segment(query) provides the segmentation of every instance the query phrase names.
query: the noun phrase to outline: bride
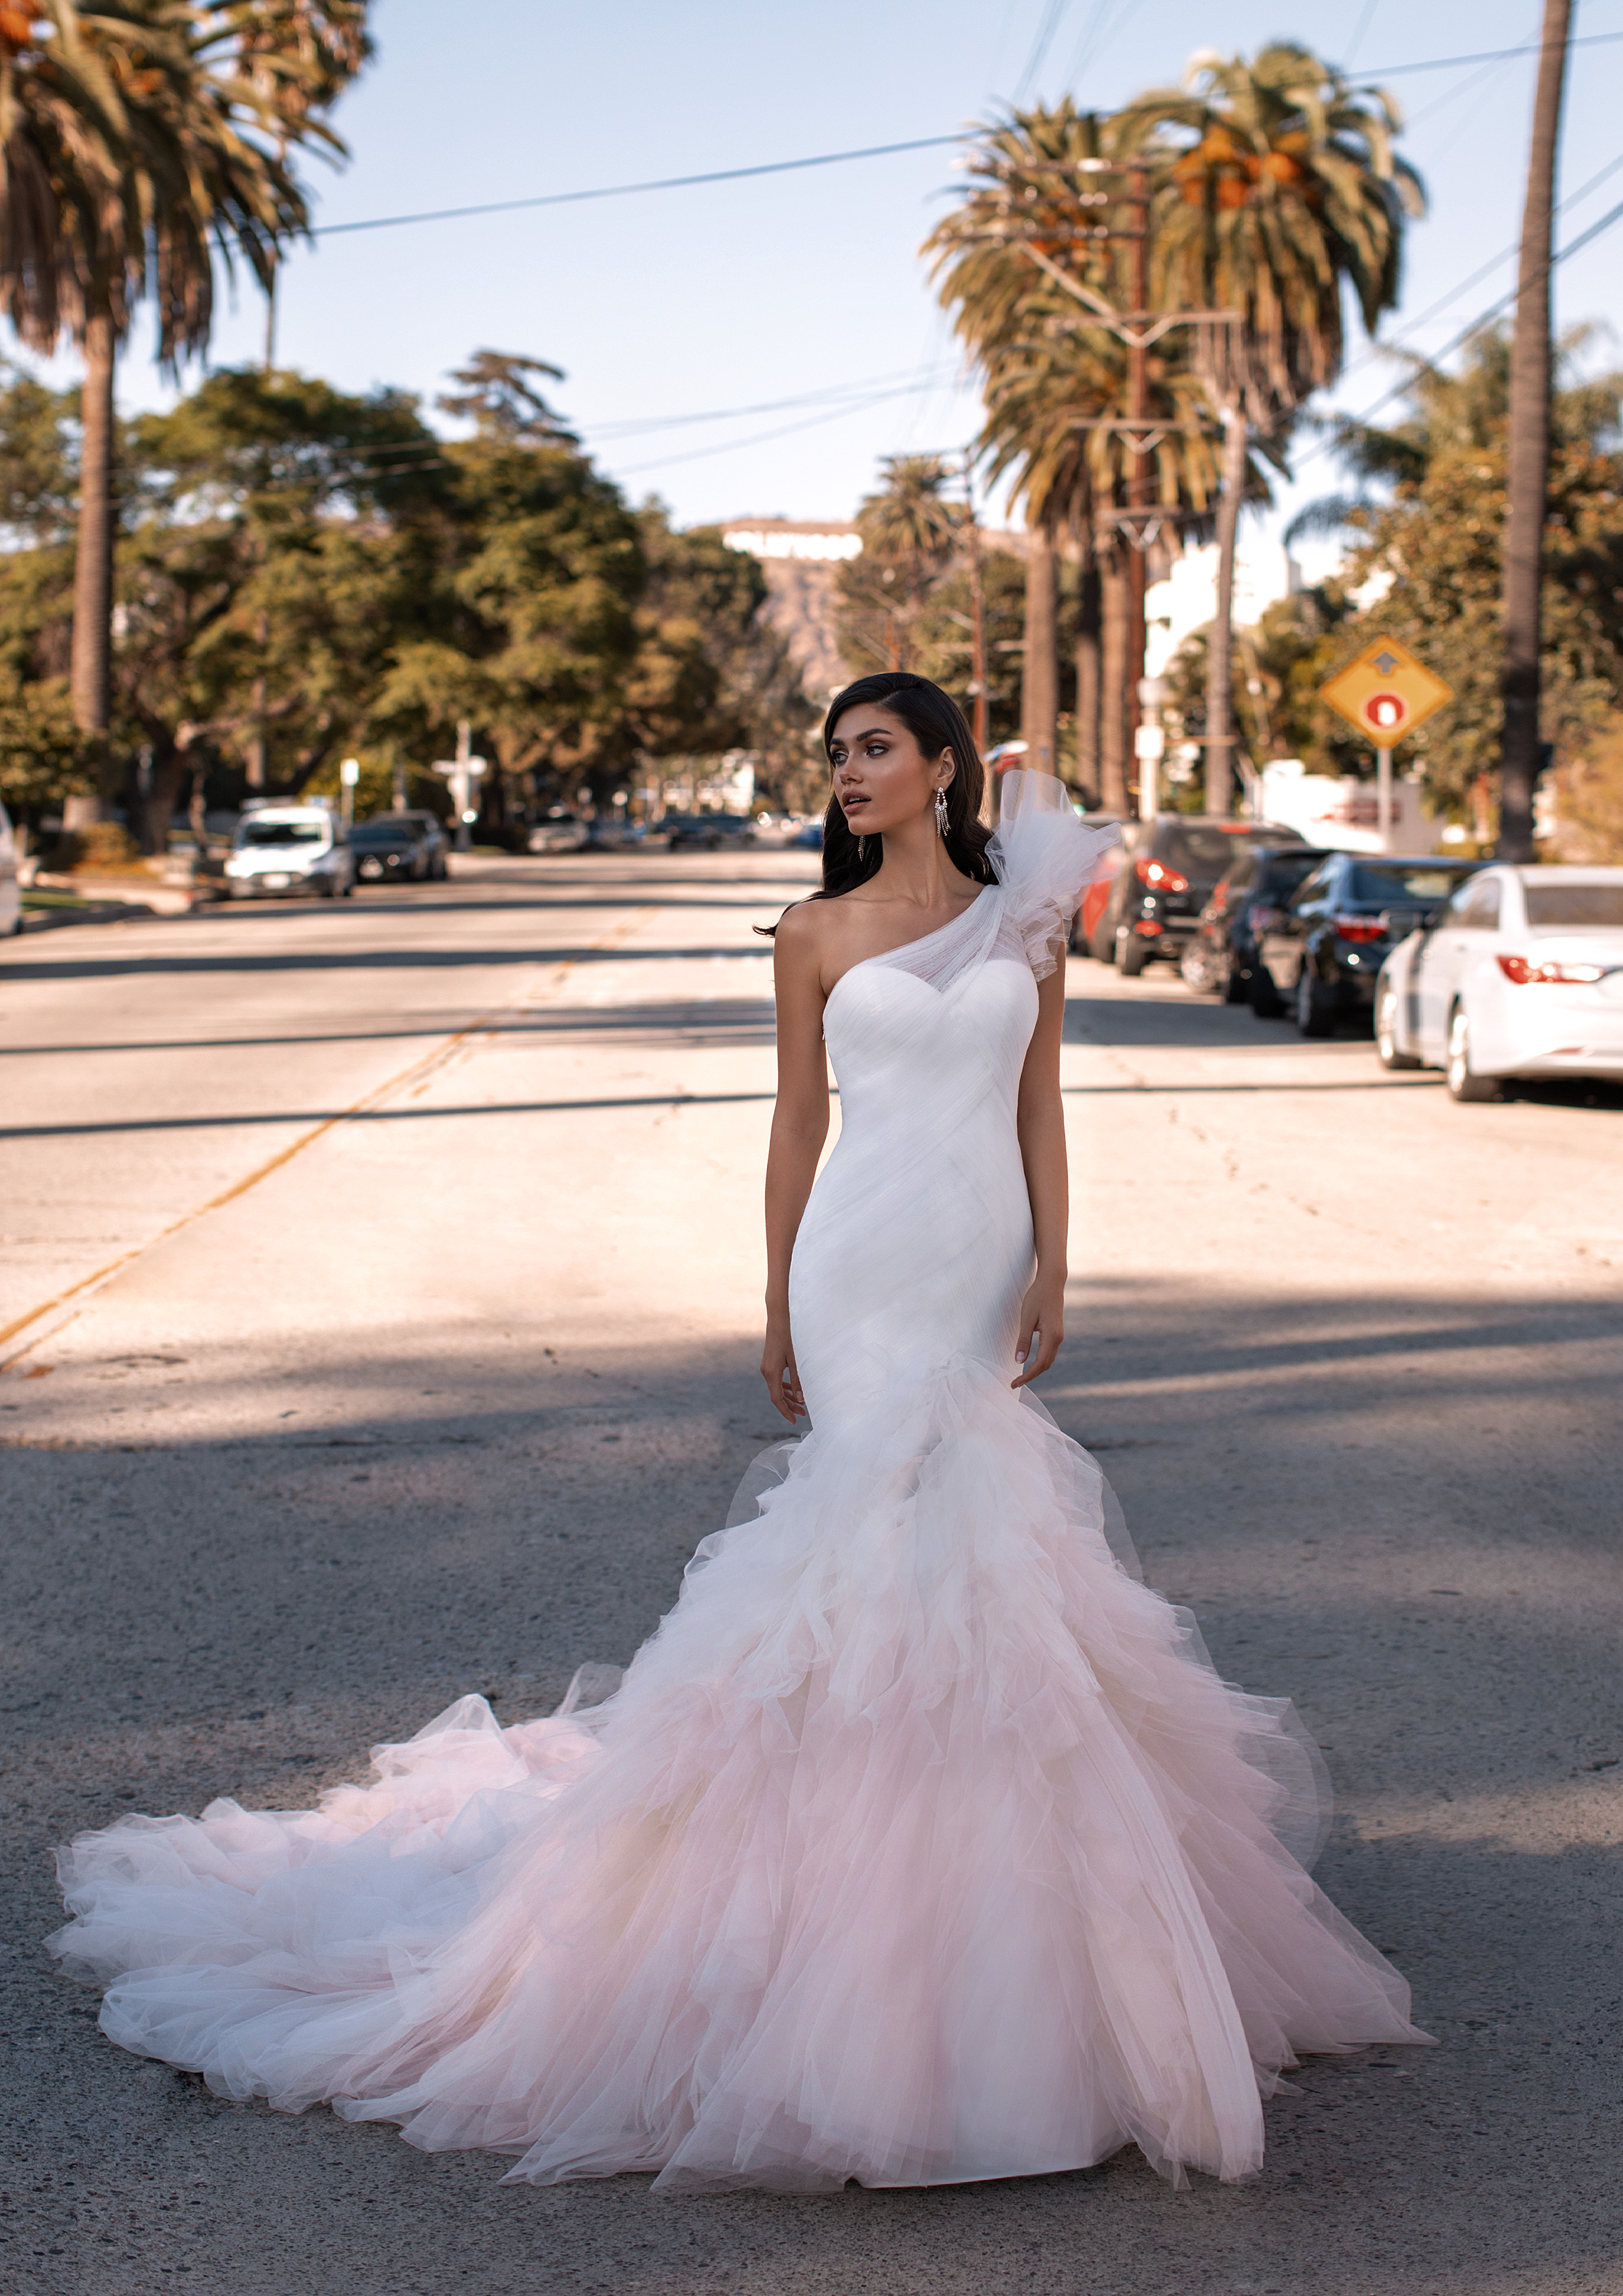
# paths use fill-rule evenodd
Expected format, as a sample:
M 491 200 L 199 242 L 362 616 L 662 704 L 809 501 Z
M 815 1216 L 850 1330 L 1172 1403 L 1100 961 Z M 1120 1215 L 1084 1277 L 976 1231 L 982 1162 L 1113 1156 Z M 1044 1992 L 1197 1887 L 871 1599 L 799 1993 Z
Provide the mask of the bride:
M 1188 1620 L 1140 1585 L 1111 1551 L 1109 1487 L 1029 1391 L 1062 1342 L 1068 1207 L 1059 1069 L 1066 926 L 1110 837 L 1080 823 L 1058 782 L 1013 775 L 995 837 L 978 824 L 983 773 L 962 713 L 937 686 L 895 673 L 861 679 L 834 701 L 824 730 L 833 775 L 820 894 L 787 913 L 775 938 L 781 1083 L 767 1175 L 767 1383 L 778 1409 L 813 1431 L 778 1450 L 744 1518 L 701 1543 L 677 1602 L 606 1701 L 503 1730 L 482 1699 L 468 1696 L 310 1812 L 261 1812 L 216 1800 L 199 1819 L 128 1817 L 61 1853 L 70 1923 L 52 1943 L 71 1972 L 106 1988 L 101 2023 L 122 2047 L 201 2072 L 217 2093 L 397 2122 L 417 2146 L 493 2148 L 532 2183 L 651 2169 L 665 2189 L 925 2185 L 1076 2169 L 1135 2141 L 1160 2171 L 1244 2177 L 1261 2163 L 1261 2103 L 1299 2054 L 1414 2039 L 1405 1983 L 1316 1890 L 1303 1866 L 1318 1822 L 1312 1757 L 1282 1707 L 1223 1685 Z M 818 1176 L 829 1117 L 825 1046 L 841 1091 L 841 1136 Z

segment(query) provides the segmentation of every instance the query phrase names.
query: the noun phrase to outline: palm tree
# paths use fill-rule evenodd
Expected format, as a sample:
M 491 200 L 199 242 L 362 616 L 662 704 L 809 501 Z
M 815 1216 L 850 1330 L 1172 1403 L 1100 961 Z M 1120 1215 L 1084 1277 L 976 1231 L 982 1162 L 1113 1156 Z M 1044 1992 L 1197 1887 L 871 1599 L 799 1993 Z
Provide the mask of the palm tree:
M 939 300 L 956 310 L 955 326 L 987 376 L 989 410 L 994 402 L 993 370 L 1003 361 L 1017 375 L 1035 329 L 1076 323 L 1074 306 L 1067 306 L 1026 249 L 1078 264 L 1100 293 L 1111 291 L 1118 268 L 1111 244 L 1081 237 L 1081 209 L 1094 221 L 1092 176 L 1105 156 L 1102 124 L 1065 99 L 1052 110 L 1040 106 L 980 130 L 971 160 L 971 193 L 929 235 L 922 250 L 939 280 Z M 1016 485 L 1028 517 L 1021 718 L 1029 756 L 1053 769 L 1057 747 L 1056 548 L 1062 528 L 1080 537 L 1085 591 L 1093 562 L 1091 504 L 1083 465 L 1060 454 L 1070 480 L 1045 467 Z M 980 441 L 996 475 L 1028 458 L 1028 444 L 1010 444 L 1021 424 L 996 429 L 990 419 Z M 1078 684 L 1097 691 L 1097 652 L 1085 638 L 1078 657 Z M 1078 708 L 1082 750 L 1089 748 L 1085 709 Z M 1072 417 L 1088 411 L 1085 399 L 1069 409 Z M 1086 774 L 1094 761 L 1078 758 Z
M 149 293 L 157 306 L 159 360 L 169 370 L 206 347 L 212 329 L 215 257 L 230 269 L 239 256 L 267 288 L 282 248 L 308 226 L 305 197 L 280 156 L 258 138 L 343 152 L 319 114 L 306 60 L 275 45 L 275 29 L 302 11 L 261 0 L 212 6 L 184 0 L 102 0 L 92 15 L 68 0 L 0 7 L 0 299 L 24 344 L 48 355 L 64 329 L 82 350 L 80 500 L 71 674 L 73 709 L 80 731 L 102 748 L 109 725 L 115 359 L 139 300 Z M 349 14 L 348 0 L 335 0 L 329 14 Z
M 1247 425 L 1281 438 L 1310 393 L 1337 379 L 1344 358 L 1341 284 L 1351 283 L 1366 332 L 1397 303 L 1405 219 L 1425 210 L 1420 177 L 1392 149 L 1401 118 L 1383 91 L 1357 88 L 1305 47 L 1274 42 L 1250 62 L 1204 52 L 1193 61 L 1188 85 L 1148 92 L 1118 115 L 1114 130 L 1121 148 L 1142 152 L 1150 171 L 1151 298 L 1153 307 L 1234 312 L 1238 323 L 1199 329 L 1194 356 L 1225 428 L 1216 642 L 1210 646 L 1207 709 L 1207 804 L 1209 811 L 1226 812 L 1232 793 L 1230 645 L 1234 546 L 1243 485 Z
M 948 491 L 956 482 L 952 464 L 939 455 L 895 455 L 881 460 L 881 486 L 859 504 L 857 523 L 863 545 L 862 556 L 847 568 L 842 591 L 857 620 L 877 625 L 877 634 L 865 636 L 865 651 L 883 656 L 886 668 L 908 668 L 914 626 L 933 589 L 952 563 L 966 526 L 966 505 Z

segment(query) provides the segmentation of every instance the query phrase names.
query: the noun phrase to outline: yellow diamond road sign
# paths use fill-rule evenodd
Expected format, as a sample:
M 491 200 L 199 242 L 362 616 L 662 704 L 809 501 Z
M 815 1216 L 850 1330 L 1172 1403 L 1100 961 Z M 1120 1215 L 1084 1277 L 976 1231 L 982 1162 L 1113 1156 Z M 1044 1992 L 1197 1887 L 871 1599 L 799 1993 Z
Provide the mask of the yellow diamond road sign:
M 1453 689 L 1397 640 L 1380 638 L 1372 642 L 1357 657 L 1320 689 L 1321 697 L 1378 748 L 1391 748 L 1454 698 Z

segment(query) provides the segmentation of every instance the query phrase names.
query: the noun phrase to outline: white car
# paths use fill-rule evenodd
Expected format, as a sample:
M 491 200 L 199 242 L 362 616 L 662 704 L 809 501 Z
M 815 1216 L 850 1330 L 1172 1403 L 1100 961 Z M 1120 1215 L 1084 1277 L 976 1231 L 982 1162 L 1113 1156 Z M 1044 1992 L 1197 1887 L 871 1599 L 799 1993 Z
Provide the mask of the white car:
M 9 937 L 20 933 L 23 928 L 18 872 L 18 857 L 13 829 L 4 805 L 0 805 L 0 937 Z
M 1468 878 L 1429 926 L 1412 933 L 1387 958 L 1377 980 L 1374 1027 L 1379 1057 L 1387 1069 L 1442 1068 L 1455 1101 L 1492 1100 L 1504 1078 L 1623 1078 L 1623 868 L 1494 865 Z
M 332 812 L 324 806 L 290 804 L 258 806 L 243 815 L 235 832 L 233 850 L 225 865 L 229 897 L 246 898 L 309 891 L 329 898 L 353 893 L 355 871 L 352 851 Z

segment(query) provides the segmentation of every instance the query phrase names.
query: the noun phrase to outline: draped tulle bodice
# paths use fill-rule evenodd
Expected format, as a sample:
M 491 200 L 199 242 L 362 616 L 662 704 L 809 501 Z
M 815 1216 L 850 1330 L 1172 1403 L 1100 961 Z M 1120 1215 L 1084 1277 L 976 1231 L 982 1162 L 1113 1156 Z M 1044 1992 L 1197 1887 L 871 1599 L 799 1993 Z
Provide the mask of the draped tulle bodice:
M 1037 990 L 1111 835 L 1081 824 L 1057 783 L 1011 775 L 988 885 L 951 926 L 848 971 L 825 1008 L 843 1126 L 801 1222 L 791 1274 L 791 1326 L 814 1431 L 773 1455 L 732 1525 L 701 1542 L 676 1603 L 605 1702 L 502 1728 L 482 1699 L 466 1697 L 408 1742 L 375 1750 L 373 1782 L 334 1790 L 316 1810 L 262 1812 L 216 1801 L 198 1817 L 130 1817 L 62 1853 L 70 1923 L 53 1944 L 75 1972 L 106 1987 L 102 2026 L 123 2046 L 201 2071 L 223 2094 L 397 2122 L 422 2147 L 488 2146 L 533 2182 L 647 2169 L 668 2188 L 922 2184 L 1080 2168 L 1133 2139 L 1165 2171 L 1250 2175 L 1261 2161 L 1261 2103 L 1296 2052 L 1411 2038 L 1404 1982 L 1317 1892 L 1304 1869 L 1318 1816 L 1313 1760 L 1280 1706 L 1220 1683 L 1187 1620 L 1119 1567 L 1106 1535 L 1113 1504 L 1096 1464 L 1011 1382 L 1015 1324 L 1033 1254 L 1015 1112 Z

